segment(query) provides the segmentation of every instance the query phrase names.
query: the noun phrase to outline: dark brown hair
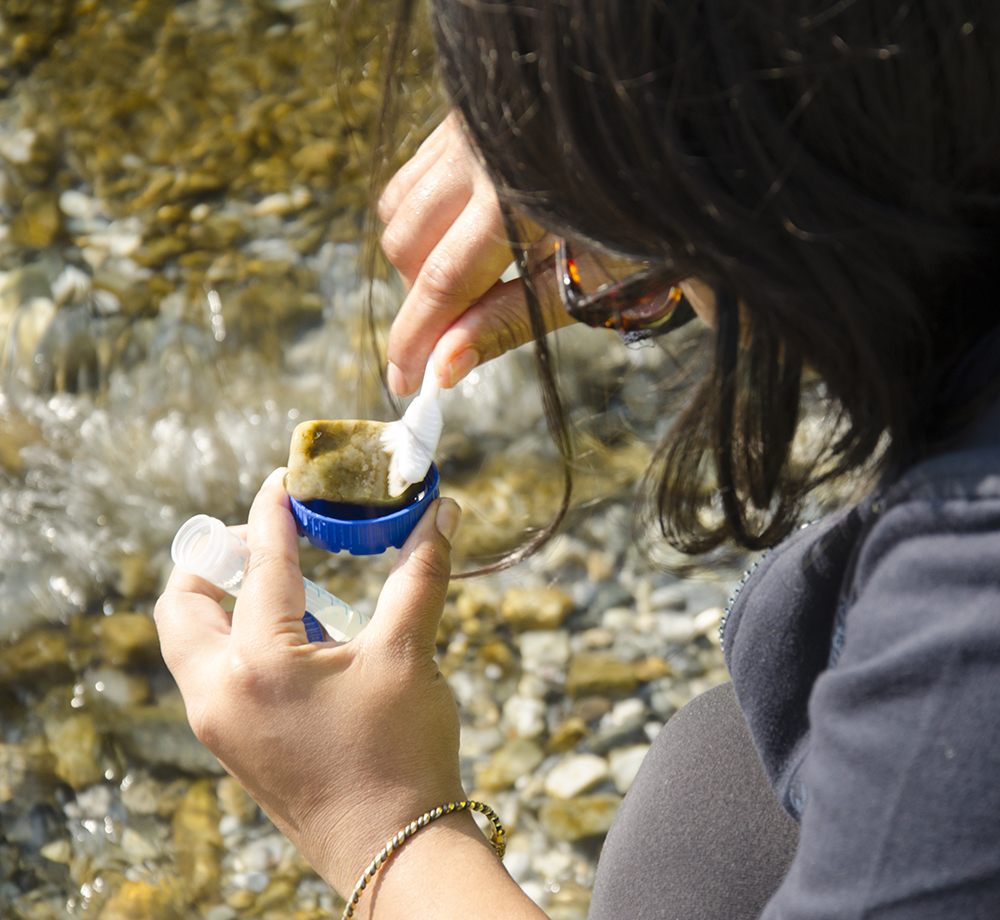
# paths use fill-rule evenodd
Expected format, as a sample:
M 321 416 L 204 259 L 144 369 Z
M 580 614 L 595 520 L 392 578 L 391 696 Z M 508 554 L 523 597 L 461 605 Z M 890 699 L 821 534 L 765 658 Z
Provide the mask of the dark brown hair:
M 997 255 L 1000 172 L 1000 6 L 986 0 L 871 0 L 834 3 L 815 0 L 431 0 L 430 12 L 444 88 L 499 189 L 515 251 L 521 250 L 515 212 L 578 244 L 673 268 L 677 278 L 696 275 L 717 290 L 716 356 L 708 376 L 660 447 L 645 486 L 669 542 L 686 552 L 704 552 L 727 541 L 751 549 L 773 544 L 793 527 L 805 496 L 818 482 L 865 464 L 888 433 L 884 464 L 908 463 L 924 449 L 920 419 L 943 372 L 999 319 L 993 302 L 1000 278 Z M 791 445 L 798 423 L 803 365 L 817 374 L 840 415 L 820 464 L 793 463 Z M 550 377 L 555 430 L 566 431 Z M 541 320 L 531 283 L 525 287 L 536 326 Z M 413 0 L 402 0 L 400 22 L 406 22 Z

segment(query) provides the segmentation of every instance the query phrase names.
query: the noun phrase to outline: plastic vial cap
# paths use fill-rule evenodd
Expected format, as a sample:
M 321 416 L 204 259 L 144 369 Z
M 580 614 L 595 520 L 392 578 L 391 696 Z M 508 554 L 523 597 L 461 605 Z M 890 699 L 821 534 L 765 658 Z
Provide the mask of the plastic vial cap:
M 422 485 L 422 490 L 411 504 L 387 514 L 380 515 L 365 507 L 317 500 L 302 503 L 291 497 L 291 506 L 300 534 L 306 536 L 313 545 L 320 549 L 331 552 L 346 550 L 353 555 L 367 555 L 383 553 L 390 547 L 401 547 L 428 507 L 440 494 L 438 470 L 432 463 Z
M 227 529 L 222 521 L 205 514 L 199 514 L 190 519 L 177 531 L 171 546 L 171 558 L 179 568 L 203 578 L 233 595 L 237 594 L 242 581 L 249 556 L 249 550 L 245 541 Z

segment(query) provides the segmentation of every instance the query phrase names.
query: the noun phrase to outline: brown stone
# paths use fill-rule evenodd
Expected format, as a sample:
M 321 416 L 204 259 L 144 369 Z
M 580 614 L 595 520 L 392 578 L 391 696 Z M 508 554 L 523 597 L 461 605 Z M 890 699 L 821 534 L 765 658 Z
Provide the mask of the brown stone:
M 69 651 L 65 631 L 49 627 L 43 627 L 0 651 L 0 677 L 7 679 L 46 671 L 69 672 Z
M 575 748 L 580 741 L 589 735 L 587 724 L 581 716 L 570 716 L 562 721 L 553 732 L 546 747 L 548 753 L 565 753 Z
M 322 500 L 385 509 L 402 506 L 412 501 L 420 490 L 420 484 L 414 485 L 398 498 L 389 496 L 388 473 L 390 458 L 381 446 L 381 436 L 386 424 L 367 420 L 314 420 L 301 423 L 294 430 L 291 443 L 285 487 L 290 495 L 300 501 Z
M 501 603 L 501 617 L 515 630 L 547 630 L 558 629 L 573 607 L 572 598 L 563 591 L 552 588 L 511 588 L 506 592 Z
M 105 777 L 100 763 L 101 751 L 101 738 L 90 715 L 85 713 L 77 713 L 61 722 L 48 722 L 44 728 L 50 749 L 56 760 L 55 773 L 73 788 L 79 789 L 100 781 Z
M 489 762 L 483 766 L 477 765 L 475 770 L 476 788 L 487 791 L 498 791 L 511 787 L 518 778 L 531 772 L 543 761 L 544 755 L 540 747 L 531 740 L 517 738 L 507 742 L 493 754 Z
M 142 880 L 124 882 L 105 904 L 99 916 L 99 920 L 147 920 L 154 917 L 163 920 L 180 920 L 180 915 L 177 910 L 170 892 L 161 887 Z
M 651 655 L 635 663 L 633 667 L 636 679 L 641 683 L 659 679 L 672 674 L 673 670 L 669 662 L 658 656 Z
M 191 786 L 174 816 L 172 823 L 172 834 L 176 855 L 176 865 L 192 900 L 200 900 L 218 896 L 220 883 L 220 855 L 222 839 L 218 829 L 221 813 L 212 783 L 202 779 Z
M 8 407 L 0 416 L 0 467 L 14 474 L 20 474 L 25 466 L 20 452 L 25 447 L 43 441 L 42 431 L 15 409 Z
M 58 199 L 53 193 L 47 190 L 32 191 L 25 197 L 20 209 L 11 222 L 10 233 L 12 240 L 28 248 L 43 249 L 51 244 L 61 229 L 61 213 L 58 206 Z
M 158 662 L 160 657 L 158 636 L 152 616 L 142 613 L 121 612 L 96 619 L 93 624 L 94 632 L 99 638 L 102 654 L 107 662 L 119 666 L 149 662 Z
M 615 698 L 627 696 L 634 692 L 638 683 L 634 668 L 608 653 L 585 653 L 581 652 L 571 658 L 567 679 L 567 692 L 574 697 L 593 696 L 597 695 Z
M 610 793 L 603 793 L 576 797 L 568 800 L 550 799 L 539 810 L 539 819 L 544 828 L 554 839 L 567 842 L 572 842 L 606 834 L 621 804 L 621 797 Z
M 496 664 L 501 670 L 504 677 L 508 677 L 516 672 L 518 665 L 517 660 L 511 648 L 503 640 L 496 639 L 481 646 L 479 655 L 482 661 L 488 664 Z

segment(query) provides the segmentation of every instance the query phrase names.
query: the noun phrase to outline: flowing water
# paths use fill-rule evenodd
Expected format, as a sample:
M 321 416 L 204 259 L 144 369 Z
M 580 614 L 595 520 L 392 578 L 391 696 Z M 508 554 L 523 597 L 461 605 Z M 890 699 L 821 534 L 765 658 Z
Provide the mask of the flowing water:
M 168 545 L 179 524 L 196 512 L 242 522 L 261 480 L 286 458 L 291 430 L 300 419 L 391 415 L 366 354 L 359 227 L 364 199 L 363 128 L 374 112 L 375 63 L 336 55 L 338 22 L 325 0 L 205 0 L 177 3 L 0 2 L 0 852 L 0 916 L 23 918 L 319 918 L 340 903 L 190 733 L 176 689 L 159 656 L 151 609 L 169 571 Z M 508 868 L 553 918 L 584 918 L 599 843 L 646 747 L 664 720 L 693 693 L 725 677 L 711 633 L 735 571 L 683 582 L 653 570 L 630 545 L 629 508 L 636 484 L 664 427 L 662 382 L 700 351 L 696 334 L 664 349 L 631 349 L 590 330 L 567 330 L 560 345 L 563 384 L 578 431 L 577 500 L 566 530 L 538 559 L 496 577 L 453 585 L 439 635 L 440 661 L 462 707 L 462 775 L 497 806 L 512 831 Z M 516 353 L 480 369 L 443 398 L 442 484 L 466 509 L 457 552 L 465 568 L 514 546 L 556 509 L 563 486 L 535 387 L 532 355 Z M 369 613 L 393 558 L 345 559 L 302 546 L 304 572 Z M 390 277 L 371 288 L 380 316 L 389 317 L 404 292 Z M 364 48 L 376 33 L 377 11 L 354 22 L 349 48 Z M 434 107 L 434 92 L 425 78 L 409 93 L 417 111 Z M 340 79 L 351 83 L 350 119 L 329 90 Z M 426 49 L 417 49 L 412 67 L 428 72 Z

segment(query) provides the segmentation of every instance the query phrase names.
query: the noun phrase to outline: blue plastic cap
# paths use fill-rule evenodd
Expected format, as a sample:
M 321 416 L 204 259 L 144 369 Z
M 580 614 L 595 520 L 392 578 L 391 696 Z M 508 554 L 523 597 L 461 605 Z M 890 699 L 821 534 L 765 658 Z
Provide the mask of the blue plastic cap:
M 369 507 L 319 500 L 304 502 L 291 498 L 291 505 L 300 533 L 318 548 L 331 552 L 347 551 L 354 555 L 368 555 L 384 553 L 389 547 L 401 547 L 429 505 L 440 496 L 438 471 L 432 463 L 423 483 L 423 488 L 415 501 L 403 508 L 382 516 L 373 516 L 373 509 Z

